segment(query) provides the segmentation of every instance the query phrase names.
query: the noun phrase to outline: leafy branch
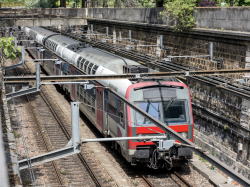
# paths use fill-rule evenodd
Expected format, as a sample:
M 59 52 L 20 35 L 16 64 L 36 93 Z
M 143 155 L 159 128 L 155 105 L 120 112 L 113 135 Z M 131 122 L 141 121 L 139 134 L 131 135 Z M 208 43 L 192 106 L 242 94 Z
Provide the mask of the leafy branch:
M 21 52 L 21 50 L 18 46 L 17 49 L 15 49 L 14 43 L 11 41 L 14 41 L 14 38 L 12 37 L 3 37 L 1 38 L 0 39 L 0 62 L 2 66 L 3 67 L 4 67 L 4 63 L 6 59 L 10 59 L 15 60 L 17 56 L 16 54 L 16 50 L 19 52 Z M 19 57 L 19 54 L 18 55 Z
M 196 21 L 195 23 L 194 18 L 193 13 L 197 11 L 193 9 L 196 7 L 196 0 L 170 0 L 164 4 L 165 10 L 161 12 L 160 11 L 160 15 L 167 17 L 169 17 L 171 21 L 176 21 L 176 25 L 174 26 L 173 27 L 175 31 L 181 31 L 189 29 L 195 26 L 196 25 Z

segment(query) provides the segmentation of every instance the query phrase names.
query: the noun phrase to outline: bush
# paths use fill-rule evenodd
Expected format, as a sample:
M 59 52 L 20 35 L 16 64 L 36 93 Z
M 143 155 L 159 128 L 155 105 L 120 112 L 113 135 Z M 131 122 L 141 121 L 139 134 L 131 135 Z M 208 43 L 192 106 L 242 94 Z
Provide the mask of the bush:
M 216 7 L 218 3 L 214 1 L 208 0 L 203 0 L 200 2 L 198 2 L 197 6 L 200 7 Z

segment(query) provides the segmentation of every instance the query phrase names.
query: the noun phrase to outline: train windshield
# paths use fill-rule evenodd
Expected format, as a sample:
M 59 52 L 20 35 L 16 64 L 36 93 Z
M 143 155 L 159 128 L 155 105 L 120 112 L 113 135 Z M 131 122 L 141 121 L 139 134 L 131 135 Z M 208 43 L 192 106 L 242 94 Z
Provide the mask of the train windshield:
M 154 117 L 159 120 L 160 120 L 161 116 L 160 118 L 160 103 L 158 102 L 146 102 L 148 103 L 142 102 L 137 102 L 136 105 L 140 108 Z M 137 123 L 138 124 L 151 124 L 151 122 L 149 120 L 145 118 L 141 115 L 137 113 L 136 115 Z
M 165 123 L 168 122 L 172 123 L 181 122 L 186 122 L 185 101 L 173 101 L 169 106 L 169 102 L 171 101 L 164 101 L 163 104 L 163 120 Z
M 171 101 L 157 102 L 153 102 L 147 101 L 149 102 L 135 102 L 135 104 L 143 110 L 151 115 L 157 119 L 165 123 L 182 123 L 187 121 L 186 116 L 185 105 L 185 101 L 174 101 L 170 103 L 169 102 Z M 138 113 L 136 113 L 136 123 L 140 125 L 145 124 L 152 124 L 150 121 Z

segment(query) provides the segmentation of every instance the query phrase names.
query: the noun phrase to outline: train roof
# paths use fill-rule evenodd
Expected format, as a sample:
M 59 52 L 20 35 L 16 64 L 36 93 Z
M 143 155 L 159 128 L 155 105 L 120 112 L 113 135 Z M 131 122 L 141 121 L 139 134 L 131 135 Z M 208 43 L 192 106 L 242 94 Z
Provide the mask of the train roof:
M 68 48 L 70 46 L 75 45 L 80 43 L 82 43 L 74 39 L 67 37 L 63 35 L 57 34 L 59 35 L 56 35 L 52 36 L 48 39 L 54 42 L 59 45 L 64 46 L 62 47 L 66 47 Z
M 123 66 L 126 65 L 140 65 L 137 62 L 124 58 L 103 50 L 96 48 L 84 48 L 82 52 L 79 53 L 80 57 L 81 56 L 88 61 L 92 62 L 93 63 L 98 66 L 102 66 L 118 74 L 122 74 L 123 72 Z
M 56 33 L 49 30 L 45 29 L 41 27 L 31 27 L 29 28 L 31 33 L 32 31 L 37 34 L 43 35 L 44 37 L 49 36 L 53 34 L 57 34 Z
M 45 41 L 46 40 L 51 41 L 58 45 L 60 45 L 64 47 L 69 47 L 76 44 L 79 44 L 80 42 L 74 39 L 67 37 L 55 32 L 53 32 L 49 30 L 45 29 L 41 27 L 30 27 L 30 29 L 31 35 L 33 31 L 33 33 L 38 34 L 44 37 L 43 40 L 44 43 Z

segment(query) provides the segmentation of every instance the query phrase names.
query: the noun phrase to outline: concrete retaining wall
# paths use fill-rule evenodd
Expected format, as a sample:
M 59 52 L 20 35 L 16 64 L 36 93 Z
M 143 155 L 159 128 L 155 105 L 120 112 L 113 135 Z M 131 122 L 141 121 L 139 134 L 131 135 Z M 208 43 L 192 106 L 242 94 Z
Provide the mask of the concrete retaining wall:
M 57 25 L 55 26 L 62 25 L 66 26 L 71 25 L 87 25 L 87 22 L 85 18 L 68 18 L 70 19 L 64 18 L 50 18 L 52 19 L 44 18 L 22 18 L 24 19 L 19 19 L 15 21 L 14 19 L 4 19 L 0 20 L 0 27 L 3 26 L 11 27 L 14 26 L 30 26 L 28 27 L 37 26 L 52 26 Z
M 4 83 L 2 78 L 3 76 L 1 70 L 0 72 L 0 104 L 1 126 L 1 130 L 4 146 L 4 150 L 0 150 L 0 152 L 4 151 L 6 158 L 1 158 L 2 161 L 0 167 L 1 172 L 0 183 L 1 181 L 0 186 L 5 186 L 4 182 L 8 182 L 10 187 L 11 186 L 21 186 L 21 181 L 19 169 L 18 160 L 16 150 L 16 144 L 13 132 L 11 125 L 6 96 L 6 92 Z M 6 172 L 6 167 L 8 174 L 8 178 L 3 179 L 2 177 L 3 177 L 7 176 L 2 172 Z M 4 180 L 9 179 L 9 182 Z
M 250 7 L 217 7 L 213 8 L 196 8 L 196 13 L 193 14 L 197 23 L 197 27 L 212 29 L 221 29 L 239 31 L 245 31 L 250 32 Z M 165 9 L 162 8 L 88 8 L 88 17 L 94 18 L 115 20 L 135 22 L 145 23 L 152 24 L 161 24 L 171 26 L 175 25 L 176 23 L 175 21 L 171 21 L 171 18 L 163 18 L 159 13 Z

